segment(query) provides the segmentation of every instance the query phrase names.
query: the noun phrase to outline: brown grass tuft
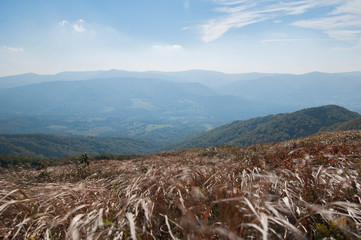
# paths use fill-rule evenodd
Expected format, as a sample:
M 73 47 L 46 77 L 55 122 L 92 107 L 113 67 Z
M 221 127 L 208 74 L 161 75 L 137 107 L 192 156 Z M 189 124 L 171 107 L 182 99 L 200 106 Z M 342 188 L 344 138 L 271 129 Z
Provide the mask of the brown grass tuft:
M 0 183 L 0 238 L 7 239 L 220 239 L 360 239 L 361 229 L 361 131 L 350 132 L 328 133 L 276 144 L 263 144 L 245 148 L 223 147 L 163 153 L 130 161 L 96 161 L 84 170 L 74 165 L 50 167 L 46 170 L 29 170 L 9 171 L 1 168 Z

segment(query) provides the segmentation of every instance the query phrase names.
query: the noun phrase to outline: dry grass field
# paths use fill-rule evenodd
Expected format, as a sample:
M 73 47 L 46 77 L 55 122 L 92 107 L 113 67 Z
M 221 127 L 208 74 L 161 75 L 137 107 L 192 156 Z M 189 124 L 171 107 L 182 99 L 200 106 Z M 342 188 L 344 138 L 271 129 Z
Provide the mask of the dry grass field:
M 222 146 L 213 148 L 172 151 L 128 161 L 93 161 L 88 167 L 73 165 L 50 167 L 45 170 L 12 170 L 0 169 L 0 239 L 192 239 L 361 239 L 361 130 L 348 132 L 326 133 L 280 143 L 262 144 L 244 148 Z

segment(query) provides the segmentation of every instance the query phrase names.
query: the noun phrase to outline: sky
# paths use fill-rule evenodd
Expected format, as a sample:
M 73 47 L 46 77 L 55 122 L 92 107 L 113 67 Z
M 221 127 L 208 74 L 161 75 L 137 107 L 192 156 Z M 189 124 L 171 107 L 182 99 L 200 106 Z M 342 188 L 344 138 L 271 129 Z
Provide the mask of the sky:
M 338 72 L 361 71 L 361 0 L 286 0 L 282 1 L 264 0 L 82 0 L 0 0 L 0 76 L 4 76 L 32 72 L 42 74 L 53 74 L 64 71 L 81 71 L 117 69 L 135 71 L 180 71 L 194 69 L 214 70 L 229 73 L 239 73 L 256 72 L 301 74 L 315 71 L 326 72 Z

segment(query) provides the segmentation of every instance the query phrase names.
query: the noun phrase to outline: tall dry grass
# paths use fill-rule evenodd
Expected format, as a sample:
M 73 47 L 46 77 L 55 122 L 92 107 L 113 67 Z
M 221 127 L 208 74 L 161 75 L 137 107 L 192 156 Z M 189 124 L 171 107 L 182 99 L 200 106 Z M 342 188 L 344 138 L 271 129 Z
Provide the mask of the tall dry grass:
M 360 239 L 361 229 L 361 130 L 352 132 L 328 133 L 282 143 L 257 145 L 245 148 L 228 147 L 188 150 L 177 152 L 167 152 L 130 161 L 105 161 L 93 162 L 88 169 L 73 165 L 47 168 L 47 170 L 32 170 L 10 171 L 1 168 L 0 191 L 0 236 L 4 239 L 215 239 Z

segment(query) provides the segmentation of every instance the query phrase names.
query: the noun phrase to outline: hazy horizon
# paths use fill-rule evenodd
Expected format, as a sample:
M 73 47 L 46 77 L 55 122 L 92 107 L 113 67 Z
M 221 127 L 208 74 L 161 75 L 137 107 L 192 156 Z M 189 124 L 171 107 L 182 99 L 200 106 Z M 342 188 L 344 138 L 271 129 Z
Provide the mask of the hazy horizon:
M 301 74 L 313 72 L 344 72 L 361 71 L 361 2 L 356 0 L 331 0 L 313 1 L 309 0 L 285 1 L 269 1 L 203 0 L 169 0 L 146 1 L 139 0 L 123 2 L 112 0 L 104 2 L 92 1 L 45 1 L 5 0 L 0 2 L 0 77 L 27 73 L 54 74 L 66 71 L 91 71 L 117 69 L 129 71 L 158 71 L 169 72 L 201 69 L 229 73 L 280 73 Z
M 92 72 L 98 72 L 119 71 L 129 72 L 140 73 L 171 73 L 186 72 L 199 71 L 208 72 L 212 72 L 231 75 L 244 74 L 279 74 L 284 75 L 282 74 L 297 75 L 305 75 L 315 73 L 335 74 L 342 73 L 361 73 L 361 70 L 352 71 L 328 72 L 314 71 L 301 73 L 279 72 L 227 72 L 214 70 L 204 69 L 190 69 L 169 71 L 155 70 L 143 70 L 135 71 L 124 69 L 96 69 L 92 70 L 74 70 L 66 71 L 68 70 L 58 72 L 50 73 L 28 72 L 19 73 L 8 75 L 0 75 L 0 79 L 2 77 L 9 77 L 13 76 L 31 74 L 40 75 L 44 76 L 49 75 L 49 76 L 56 75 L 64 73 L 71 73 Z

